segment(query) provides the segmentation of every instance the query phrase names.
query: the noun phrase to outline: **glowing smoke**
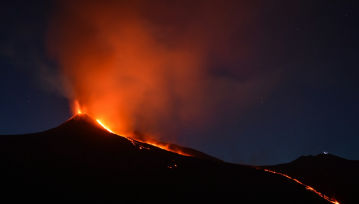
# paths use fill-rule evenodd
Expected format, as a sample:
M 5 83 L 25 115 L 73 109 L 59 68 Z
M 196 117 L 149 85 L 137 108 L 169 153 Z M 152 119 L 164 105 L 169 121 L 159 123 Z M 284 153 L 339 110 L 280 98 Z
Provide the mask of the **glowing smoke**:
M 58 61 L 71 90 L 68 94 L 72 104 L 77 99 L 83 110 L 99 119 L 117 133 L 134 136 L 137 131 L 142 135 L 160 138 L 166 140 L 173 140 L 181 128 L 186 127 L 200 128 L 207 125 L 224 113 L 245 108 L 254 97 L 250 94 L 269 81 L 252 75 L 252 71 L 235 64 L 239 61 L 251 57 L 246 54 L 246 48 L 236 39 L 247 21 L 248 13 L 244 4 L 240 4 L 236 1 L 168 1 L 59 1 L 56 13 L 50 24 L 48 43 L 49 54 Z

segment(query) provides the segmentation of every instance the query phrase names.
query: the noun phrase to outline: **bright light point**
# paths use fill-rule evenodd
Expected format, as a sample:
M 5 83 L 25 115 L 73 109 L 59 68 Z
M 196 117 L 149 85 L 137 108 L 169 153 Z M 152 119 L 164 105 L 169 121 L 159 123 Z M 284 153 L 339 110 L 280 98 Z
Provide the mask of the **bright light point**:
M 323 154 L 327 155 L 329 153 L 327 152 L 323 152 Z
M 111 133 L 116 134 L 112 131 L 107 127 L 98 119 L 96 121 L 105 129 Z
M 78 101 L 79 100 L 75 100 L 74 102 L 73 111 L 75 113 L 80 114 L 78 115 L 83 114 L 82 109 L 81 111 L 81 107 Z

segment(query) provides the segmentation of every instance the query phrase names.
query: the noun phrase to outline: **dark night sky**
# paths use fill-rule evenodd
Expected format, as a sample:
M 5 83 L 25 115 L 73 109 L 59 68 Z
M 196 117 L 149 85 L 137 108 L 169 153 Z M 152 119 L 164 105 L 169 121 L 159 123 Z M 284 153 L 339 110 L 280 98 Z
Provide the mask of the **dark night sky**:
M 359 102 L 359 61 L 359 7 L 357 1 L 306 1 L 274 1 L 270 4 L 257 3 L 258 12 L 252 27 L 257 28 L 255 35 L 247 36 L 246 47 L 256 56 L 256 60 L 248 60 L 242 66 L 257 66 L 270 70 L 281 70 L 280 80 L 270 93 L 264 96 L 258 95 L 252 105 L 240 114 L 229 114 L 225 117 L 221 117 L 216 124 L 200 132 L 210 135 L 205 141 L 192 137 L 190 141 L 178 141 L 182 144 L 198 149 L 227 161 L 251 164 L 272 164 L 290 161 L 301 155 L 316 154 L 325 151 L 350 159 L 359 159 L 359 110 L 358 106 Z M 67 98 L 56 89 L 58 71 L 56 63 L 48 59 L 44 45 L 47 29 L 53 6 L 52 1 L 0 1 L 0 23 L 1 27 L 0 38 L 0 134 L 15 134 L 42 131 L 56 126 L 69 118 L 71 114 Z M 197 134 L 196 130 L 187 130 L 186 134 Z M 225 135 L 224 140 L 218 139 Z

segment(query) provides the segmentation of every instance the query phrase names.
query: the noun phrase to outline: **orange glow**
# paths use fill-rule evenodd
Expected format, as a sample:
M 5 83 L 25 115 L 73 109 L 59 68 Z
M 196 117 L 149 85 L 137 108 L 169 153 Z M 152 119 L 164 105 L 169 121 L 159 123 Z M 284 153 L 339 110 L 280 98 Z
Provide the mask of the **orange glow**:
M 335 204 L 341 204 L 338 201 L 333 198 L 331 198 L 324 194 L 318 191 L 312 187 L 303 183 L 297 179 L 294 178 L 286 174 L 278 172 L 268 169 L 262 169 L 265 171 L 270 173 L 275 174 L 282 176 L 299 184 L 303 186 L 308 190 L 315 193 L 316 194 L 329 202 Z
M 75 100 L 73 104 L 73 112 L 77 114 L 83 114 L 82 109 L 81 111 L 81 107 L 78 101 L 79 100 Z
M 179 148 L 170 148 L 172 147 L 168 144 L 155 141 L 143 141 L 143 142 L 159 148 L 164 150 L 172 152 L 185 156 L 193 156 L 191 155 L 190 155 L 184 152 Z
M 97 123 L 103 128 L 109 132 L 116 135 L 124 137 L 132 142 L 132 144 L 137 145 L 136 141 L 138 141 L 154 146 L 158 148 L 185 156 L 192 156 L 188 154 L 187 154 L 177 147 L 171 147 L 171 145 L 166 143 L 160 142 L 150 139 L 152 137 L 147 135 L 145 137 L 141 137 L 142 139 L 136 137 L 133 133 L 124 131 L 115 131 L 107 125 L 104 124 L 103 120 L 97 119 L 96 118 Z M 83 108 L 78 101 L 79 100 L 75 100 L 73 103 L 73 110 L 74 114 L 83 114 L 86 112 L 83 112 Z M 139 144 L 139 148 L 141 149 L 145 148 L 140 145 Z M 113 127 L 112 124 L 111 127 Z M 136 138 L 136 140 L 133 139 Z M 119 126 L 114 126 L 117 127 Z
M 119 135 L 129 135 L 136 139 L 139 132 L 154 139 L 175 142 L 182 127 L 195 129 L 200 128 L 207 129 L 209 124 L 218 118 L 218 113 L 224 113 L 233 109 L 226 105 L 229 100 L 236 110 L 243 109 L 250 104 L 252 96 L 265 95 L 256 91 L 262 90 L 263 84 L 257 85 L 258 81 L 271 83 L 272 79 L 252 77 L 252 71 L 237 66 L 232 60 L 245 59 L 248 52 L 244 52 L 243 46 L 235 46 L 231 43 L 232 29 L 240 25 L 233 17 L 247 10 L 242 6 L 231 6 L 225 1 L 219 1 L 214 4 L 203 1 L 194 4 L 190 1 L 181 1 L 182 5 L 173 4 L 172 1 L 165 1 L 159 5 L 146 0 L 132 1 L 112 1 L 79 0 L 75 1 L 57 1 L 56 11 L 50 24 L 46 43 L 50 57 L 58 62 L 64 81 L 63 93 L 71 100 L 76 99 L 81 106 L 75 105 L 74 114 L 88 114 L 99 119 Z M 218 73 L 232 73 L 236 76 L 247 76 L 256 80 L 235 80 L 222 74 L 214 74 Z M 217 70 L 223 62 L 224 72 Z M 209 65 L 213 60 L 215 67 Z M 187 133 L 180 136 L 185 138 Z M 239 10 L 234 12 L 233 7 Z M 228 68 L 231 63 L 234 67 Z
M 168 144 L 152 140 L 153 141 L 148 141 L 136 139 L 139 140 L 141 142 L 151 145 L 164 150 L 168 151 L 184 156 L 192 156 L 184 152 L 179 148 L 175 148 L 170 146 L 170 144 Z M 131 137 L 123 135 L 118 134 L 113 131 L 99 119 L 96 119 L 97 123 L 103 128 L 109 132 L 116 135 L 124 137 L 132 142 L 133 145 L 137 145 L 136 140 L 135 140 Z M 149 149 L 140 145 L 139 144 L 139 149 Z
M 111 133 L 115 134 L 114 133 L 114 132 L 106 126 L 98 119 L 96 121 L 105 129 Z

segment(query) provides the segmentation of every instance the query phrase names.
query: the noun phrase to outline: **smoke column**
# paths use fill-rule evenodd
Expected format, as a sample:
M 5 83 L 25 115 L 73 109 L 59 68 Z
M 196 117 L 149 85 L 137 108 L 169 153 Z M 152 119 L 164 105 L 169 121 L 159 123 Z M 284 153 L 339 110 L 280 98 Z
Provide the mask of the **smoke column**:
M 99 119 L 117 133 L 134 137 L 150 137 L 166 141 L 174 141 L 180 134 L 183 129 L 194 128 L 207 128 L 212 123 L 225 115 L 233 112 L 237 113 L 249 106 L 254 94 L 264 84 L 268 85 L 268 81 L 256 75 L 256 70 L 241 67 L 238 62 L 254 57 L 247 54 L 246 42 L 241 40 L 251 14 L 248 10 L 249 6 L 236 1 L 87 1 L 59 1 L 54 15 L 50 23 L 47 42 L 49 55 L 58 62 L 66 83 L 66 91 L 71 103 L 77 101 L 85 112 Z

